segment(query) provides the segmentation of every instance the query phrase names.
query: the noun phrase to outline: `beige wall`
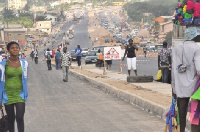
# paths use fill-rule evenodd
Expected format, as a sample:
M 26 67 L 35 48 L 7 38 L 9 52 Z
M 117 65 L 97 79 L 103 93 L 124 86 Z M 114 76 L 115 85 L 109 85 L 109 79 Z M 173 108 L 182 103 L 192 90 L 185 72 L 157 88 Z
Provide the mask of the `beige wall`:
M 173 31 L 173 22 L 169 22 L 171 23 L 167 23 L 160 26 L 162 27 L 160 29 L 163 34 L 165 34 L 171 31 Z
M 40 21 L 36 22 L 36 29 L 39 30 L 44 31 L 42 32 L 47 32 L 48 34 L 51 33 L 51 21 Z
M 28 0 L 8 0 L 8 8 L 11 9 L 21 9 L 26 5 L 27 1 Z
M 25 33 L 27 32 L 23 31 L 4 31 L 4 38 L 5 42 L 8 42 L 14 40 L 12 41 L 17 41 L 20 43 L 18 44 L 25 45 L 26 42 L 25 37 Z

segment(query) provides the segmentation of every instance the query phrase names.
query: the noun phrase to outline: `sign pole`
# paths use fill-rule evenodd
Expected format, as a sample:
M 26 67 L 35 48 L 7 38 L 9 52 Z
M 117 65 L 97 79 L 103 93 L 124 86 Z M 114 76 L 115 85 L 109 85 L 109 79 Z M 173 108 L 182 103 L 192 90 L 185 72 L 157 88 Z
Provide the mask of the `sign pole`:
M 103 75 L 104 75 L 108 74 L 106 73 L 106 69 L 105 64 L 106 66 L 105 61 L 105 57 L 104 60 L 104 66 Z
M 120 58 L 119 61 L 119 73 L 122 73 L 121 60 Z

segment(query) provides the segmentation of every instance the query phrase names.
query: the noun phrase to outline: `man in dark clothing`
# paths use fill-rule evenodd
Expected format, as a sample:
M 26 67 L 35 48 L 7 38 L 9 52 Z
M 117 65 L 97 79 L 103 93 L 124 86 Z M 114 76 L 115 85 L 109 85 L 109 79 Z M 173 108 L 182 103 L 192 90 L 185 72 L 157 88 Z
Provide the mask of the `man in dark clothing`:
M 76 47 L 75 52 L 77 56 L 77 60 L 78 66 L 81 66 L 81 62 L 82 50 L 80 47 L 80 45 L 77 45 L 77 49 Z
M 55 54 L 55 58 L 56 66 L 56 70 L 60 69 L 61 58 L 61 54 L 59 49 L 57 49 L 57 52 Z
M 170 52 L 167 48 L 167 42 L 163 42 L 163 50 L 162 48 L 158 54 L 158 67 L 159 71 L 161 68 L 162 74 L 162 82 L 164 83 L 168 83 L 169 81 L 169 67 L 171 64 L 171 59 Z
M 145 59 L 146 57 L 146 55 L 147 49 L 145 45 L 143 48 Z
M 52 70 L 51 63 L 51 55 L 49 47 L 47 50 L 46 56 L 47 60 L 47 64 L 48 70 Z
M 38 64 L 38 52 L 37 48 L 34 52 L 34 56 L 35 64 Z

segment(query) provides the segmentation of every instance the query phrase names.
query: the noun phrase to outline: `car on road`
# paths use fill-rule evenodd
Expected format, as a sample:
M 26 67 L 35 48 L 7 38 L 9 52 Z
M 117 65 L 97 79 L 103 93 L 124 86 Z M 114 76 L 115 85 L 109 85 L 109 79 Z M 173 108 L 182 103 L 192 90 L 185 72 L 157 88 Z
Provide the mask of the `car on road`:
M 98 56 L 95 54 L 99 51 L 97 50 L 90 50 L 92 51 L 88 51 L 88 53 L 86 55 L 85 60 L 85 64 L 96 64 L 97 62 Z
M 100 48 L 100 52 L 103 53 L 104 53 L 104 47 L 108 47 L 106 45 L 102 45 L 100 46 L 95 46 L 94 45 L 93 50 L 97 50 L 97 52 Z
M 105 43 L 110 43 L 110 42 L 109 38 L 105 38 Z
M 76 59 L 76 55 L 75 50 L 72 50 L 69 52 L 72 58 L 72 61 L 75 61 Z
M 85 57 L 88 51 L 88 48 L 82 48 L 82 57 Z

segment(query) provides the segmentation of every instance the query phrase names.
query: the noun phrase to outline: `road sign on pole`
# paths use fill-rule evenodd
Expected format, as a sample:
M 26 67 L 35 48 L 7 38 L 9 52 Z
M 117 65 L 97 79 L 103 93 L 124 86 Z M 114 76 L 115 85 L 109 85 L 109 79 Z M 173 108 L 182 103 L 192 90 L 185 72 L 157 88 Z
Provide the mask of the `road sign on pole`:
M 117 60 L 121 59 L 121 47 L 119 46 L 117 47 L 104 47 L 104 59 L 107 60 Z
M 119 60 L 119 73 L 122 73 L 121 64 L 121 47 L 119 46 L 117 47 L 104 47 L 104 63 L 105 65 L 105 60 Z

